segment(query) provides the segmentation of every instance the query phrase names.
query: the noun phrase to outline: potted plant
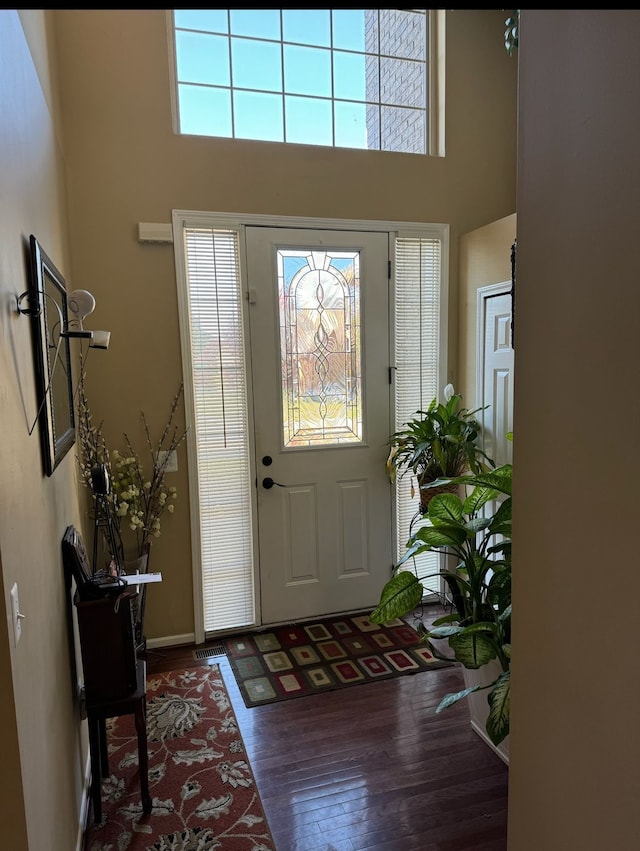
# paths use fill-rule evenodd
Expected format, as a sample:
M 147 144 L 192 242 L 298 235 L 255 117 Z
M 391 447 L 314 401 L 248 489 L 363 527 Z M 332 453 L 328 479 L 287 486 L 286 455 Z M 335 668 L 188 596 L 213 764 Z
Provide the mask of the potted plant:
M 480 691 L 487 690 L 486 734 L 496 749 L 509 734 L 511 630 L 511 499 L 512 465 L 506 464 L 490 471 L 459 477 L 451 481 L 465 489 L 465 498 L 453 493 L 440 493 L 432 498 L 425 518 L 428 523 L 413 534 L 407 545 L 407 550 L 394 569 L 394 575 L 382 590 L 379 603 L 369 617 L 373 623 L 384 623 L 412 612 L 421 604 L 424 589 L 421 579 L 413 571 L 400 569 L 411 557 L 426 551 L 440 552 L 456 558 L 455 566 L 439 571 L 449 592 L 445 602 L 453 611 L 434 621 L 431 628 L 422 627 L 423 636 L 437 658 L 460 662 L 466 672 L 478 671 L 489 665 L 498 670 L 488 681 L 469 683 L 464 690 L 445 696 L 437 708 L 438 712 Z M 444 655 L 435 643 L 446 639 L 453 656 Z
M 454 492 L 457 486 L 449 482 L 438 485 L 438 490 L 434 490 L 434 481 L 445 478 L 452 479 L 469 472 L 478 474 L 494 466 L 494 463 L 482 449 L 479 442 L 481 426 L 476 416 L 480 408 L 472 411 L 462 408 L 462 396 L 456 393 L 450 383 L 444 388 L 445 402 L 440 404 L 436 398 L 432 400 L 426 411 L 420 410 L 410 419 L 402 429 L 392 434 L 389 439 L 390 449 L 386 464 L 389 477 L 392 482 L 408 473 L 412 474 L 411 493 L 415 495 L 414 478 L 417 483 L 420 496 L 420 512 L 426 514 L 429 501 L 437 492 L 445 491 Z

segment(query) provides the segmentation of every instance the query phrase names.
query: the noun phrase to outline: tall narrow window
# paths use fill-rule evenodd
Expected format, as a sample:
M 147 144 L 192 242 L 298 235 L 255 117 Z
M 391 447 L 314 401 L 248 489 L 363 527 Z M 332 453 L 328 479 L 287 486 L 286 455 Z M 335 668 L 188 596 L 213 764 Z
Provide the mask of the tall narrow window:
M 395 310 L 395 428 L 400 430 L 417 411 L 426 407 L 442 388 L 438 387 L 440 371 L 440 301 L 441 279 L 441 240 L 429 238 L 397 238 L 395 250 L 396 275 Z M 412 496 L 410 473 L 396 481 L 396 513 L 397 557 L 404 555 L 409 534 L 416 531 L 420 522 L 418 493 Z M 415 558 L 420 576 L 437 573 L 440 557 L 434 553 L 424 553 Z M 439 579 L 435 575 L 430 581 L 424 582 L 425 588 L 434 592 L 439 590 Z
M 255 620 L 249 457 L 247 399 L 237 232 L 204 228 L 188 228 L 184 231 L 193 398 L 194 448 L 191 458 L 198 483 L 198 504 L 192 504 L 199 536 L 205 632 L 253 624 Z

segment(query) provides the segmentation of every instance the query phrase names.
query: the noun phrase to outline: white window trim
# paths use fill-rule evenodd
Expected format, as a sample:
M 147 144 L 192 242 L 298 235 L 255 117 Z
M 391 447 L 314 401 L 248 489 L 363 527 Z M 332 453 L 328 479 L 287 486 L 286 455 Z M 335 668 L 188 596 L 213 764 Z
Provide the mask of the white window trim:
M 427 107 L 426 111 L 427 121 L 426 156 L 445 157 L 445 116 L 446 20 L 446 9 L 432 9 L 427 11 L 427 37 L 428 41 L 427 68 Z M 167 35 L 170 87 L 170 98 L 173 132 L 179 135 L 179 120 L 177 94 L 175 32 L 172 8 L 164 11 Z M 293 144 L 287 142 L 275 144 Z M 388 151 L 376 153 L 394 153 Z M 254 140 L 258 145 L 260 140 Z M 355 150 L 344 148 L 343 150 Z

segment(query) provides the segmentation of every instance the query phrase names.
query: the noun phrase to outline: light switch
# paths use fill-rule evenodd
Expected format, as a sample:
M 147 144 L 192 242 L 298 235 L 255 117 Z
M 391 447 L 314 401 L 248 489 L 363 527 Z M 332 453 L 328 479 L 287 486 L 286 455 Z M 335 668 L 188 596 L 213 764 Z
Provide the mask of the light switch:
M 162 464 L 168 456 L 166 463 L 165 470 L 166 473 L 178 471 L 178 467 L 177 454 L 176 450 L 167 451 L 163 450 L 157 453 L 157 463 Z

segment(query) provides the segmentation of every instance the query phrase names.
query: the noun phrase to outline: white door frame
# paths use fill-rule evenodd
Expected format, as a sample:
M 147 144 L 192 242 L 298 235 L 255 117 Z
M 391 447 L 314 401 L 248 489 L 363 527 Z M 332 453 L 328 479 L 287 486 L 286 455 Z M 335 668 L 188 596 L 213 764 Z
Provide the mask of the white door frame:
M 384 232 L 398 236 L 432 237 L 440 239 L 442 244 L 441 277 L 443 284 L 441 308 L 440 363 L 445 376 L 447 372 L 448 296 L 450 225 L 442 223 L 427 223 L 372 220 L 333 219 L 310 217 L 274 216 L 259 214 L 173 210 L 172 215 L 178 299 L 183 300 L 186 287 L 185 274 L 185 260 L 182 232 L 184 226 L 196 227 L 237 229 L 240 234 L 241 256 L 246 256 L 244 233 L 244 225 L 291 228 Z M 203 610 L 202 571 L 199 534 L 196 522 L 191 523 L 193 593 L 194 597 L 194 639 L 197 644 L 205 641 Z M 185 378 L 185 411 L 188 422 L 193 420 L 194 406 L 188 368 L 183 365 L 183 374 Z M 189 477 L 189 499 L 192 512 L 199 511 L 198 481 Z M 182 352 L 188 351 L 188 330 L 181 325 Z M 246 269 L 241 269 L 243 291 L 247 297 Z M 253 435 L 251 435 L 251 450 L 254 456 Z M 391 418 L 395 414 L 391 398 Z M 393 418 L 388 427 L 393 431 Z

